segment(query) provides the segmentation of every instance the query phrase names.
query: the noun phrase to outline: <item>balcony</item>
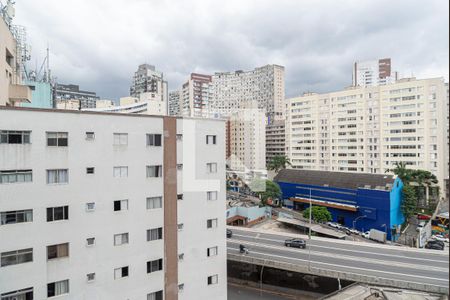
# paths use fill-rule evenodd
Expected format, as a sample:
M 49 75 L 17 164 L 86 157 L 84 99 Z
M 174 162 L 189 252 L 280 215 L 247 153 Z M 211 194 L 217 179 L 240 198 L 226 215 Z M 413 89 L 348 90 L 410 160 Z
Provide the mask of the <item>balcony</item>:
M 9 102 L 14 106 L 16 102 L 22 102 L 31 103 L 31 98 L 32 96 L 30 87 L 26 85 L 10 84 L 9 87 Z

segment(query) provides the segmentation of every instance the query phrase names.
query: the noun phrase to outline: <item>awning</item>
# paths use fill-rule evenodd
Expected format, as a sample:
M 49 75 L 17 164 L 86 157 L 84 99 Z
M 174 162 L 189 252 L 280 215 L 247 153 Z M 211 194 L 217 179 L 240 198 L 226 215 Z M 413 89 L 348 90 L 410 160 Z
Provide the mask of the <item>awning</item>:
M 352 211 L 354 212 L 358 211 L 358 207 L 354 205 L 345 204 L 320 200 L 312 199 L 311 199 L 295 197 L 289 199 L 290 201 L 304 203 L 308 203 L 309 205 L 310 201 L 313 205 L 328 207 L 334 208 L 342 210 Z

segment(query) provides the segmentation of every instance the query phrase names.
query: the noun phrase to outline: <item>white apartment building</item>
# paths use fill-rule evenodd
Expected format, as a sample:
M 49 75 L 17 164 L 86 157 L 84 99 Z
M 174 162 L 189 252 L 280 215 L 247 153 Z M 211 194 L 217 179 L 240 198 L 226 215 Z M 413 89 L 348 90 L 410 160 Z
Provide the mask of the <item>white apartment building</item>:
M 392 72 L 391 62 L 391 58 L 384 58 L 384 59 L 364 61 L 360 62 L 355 62 L 353 66 L 353 86 L 359 86 L 363 87 L 372 86 L 382 85 L 394 83 L 398 78 L 397 72 Z
M 265 122 L 266 118 L 264 110 L 248 108 L 237 111 L 231 115 L 229 123 L 229 139 L 230 155 L 228 159 L 230 169 L 234 171 L 249 172 L 255 172 L 265 170 L 266 149 Z
M 116 299 L 120 300 L 227 299 L 225 213 L 225 130 L 223 121 L 128 114 L 120 114 L 8 107 L 2 106 L 0 113 L 0 299 L 86 299 L 93 300 Z
M 442 191 L 444 178 L 448 178 L 448 128 L 446 116 L 448 105 L 448 90 L 442 78 L 422 79 L 409 78 L 400 80 L 395 83 L 381 86 L 351 88 L 341 91 L 324 94 L 305 94 L 304 96 L 288 99 L 286 116 L 286 142 L 287 154 L 294 168 L 331 171 L 382 173 L 394 168 L 396 162 L 405 162 L 408 167 L 430 171 L 437 176 Z
M 1 73 L 0 80 L 0 106 L 15 106 L 23 102 L 27 103 L 31 103 L 31 89 L 27 86 L 22 84 L 20 69 L 20 54 L 17 53 L 18 47 L 17 42 L 10 28 L 0 14 L 0 50 L 1 48 L 0 69 Z
M 156 70 L 154 66 L 147 64 L 142 64 L 134 74 L 132 84 L 130 88 L 130 96 L 137 98 L 139 98 L 140 102 L 148 102 L 149 114 L 156 115 L 167 115 L 168 109 L 168 83 L 164 79 L 163 73 Z
M 181 92 L 180 90 L 177 90 L 169 92 L 169 101 L 168 105 L 169 113 L 170 116 L 181 116 L 180 110 L 181 104 Z
M 270 124 L 266 125 L 266 164 L 269 164 L 275 156 L 286 156 L 286 148 L 285 137 L 286 139 L 285 130 L 285 120 L 276 120 Z
M 184 116 L 199 117 L 212 117 L 214 112 L 211 109 L 211 102 L 213 101 L 212 86 L 212 75 L 207 75 L 192 73 L 186 83 L 184 83 L 180 92 L 179 104 L 180 108 L 180 114 Z
M 276 65 L 268 65 L 249 71 L 221 72 L 215 73 L 212 77 L 212 93 L 213 101 L 211 101 L 211 111 L 227 117 L 237 110 L 241 109 L 250 103 L 257 103 L 259 109 L 265 109 L 270 121 L 283 118 L 285 94 L 284 71 L 284 67 Z

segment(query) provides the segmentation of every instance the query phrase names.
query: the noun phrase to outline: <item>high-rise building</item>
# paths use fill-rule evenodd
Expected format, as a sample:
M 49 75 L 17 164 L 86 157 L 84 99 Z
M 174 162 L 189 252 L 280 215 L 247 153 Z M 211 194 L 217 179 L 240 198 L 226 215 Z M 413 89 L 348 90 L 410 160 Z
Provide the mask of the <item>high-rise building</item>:
M 380 86 L 351 88 L 341 91 L 324 94 L 308 94 L 287 100 L 286 135 L 287 155 L 294 168 L 316 170 L 378 173 L 383 174 L 390 169 L 394 169 L 396 163 L 403 162 L 410 168 L 428 170 L 437 176 L 442 191 L 444 178 L 448 177 L 448 153 L 447 149 L 448 137 L 446 113 L 448 106 L 447 88 L 442 78 L 425 79 L 419 80 L 410 78 L 400 80 L 393 84 Z
M 70 84 L 55 84 L 54 88 L 54 99 L 56 103 L 71 100 L 75 100 L 79 101 L 81 109 L 92 108 L 96 108 L 96 101 L 100 99 L 95 92 L 80 90 L 78 85 Z
M 208 117 L 212 116 L 211 112 L 212 90 L 212 76 L 194 73 L 192 73 L 188 81 L 183 84 L 181 91 L 180 98 L 181 96 L 180 109 L 181 115 L 185 116 L 200 117 Z
M 0 110 L 0 229 L 0 294 L 2 299 L 44 299 L 60 295 L 67 299 L 227 299 L 225 216 L 225 172 L 224 121 L 154 116 L 24 108 L 13 108 L 2 106 Z
M 153 102 L 158 105 L 151 105 L 153 108 L 151 114 L 163 115 L 167 115 L 168 109 L 167 107 L 168 103 L 168 83 L 164 79 L 163 73 L 156 70 L 154 66 L 147 64 L 141 64 L 138 69 L 134 74 L 132 84 L 130 88 L 130 96 L 140 99 L 141 102 Z
M 384 59 L 365 61 L 359 62 L 355 62 L 353 66 L 353 86 L 362 86 L 360 87 L 383 85 L 391 83 L 395 83 L 398 78 L 397 72 L 392 72 L 391 62 L 391 58 L 384 58 Z
M 22 85 L 21 58 L 20 47 L 12 31 L 13 28 L 10 22 L 13 17 L 8 15 L 8 11 L 14 11 L 9 2 L 6 7 L 0 6 L 0 49 L 2 49 L 2 57 L 0 60 L 0 69 L 2 73 L 0 77 L 0 106 L 8 105 L 9 106 L 16 106 L 22 103 L 30 103 L 32 97 L 30 88 L 26 85 Z
M 169 115 L 172 116 L 181 116 L 181 109 L 180 111 L 181 103 L 181 92 L 180 90 L 177 90 L 169 92 L 169 105 L 168 103 L 169 109 Z
M 250 71 L 221 72 L 215 73 L 212 77 L 212 87 L 213 91 L 211 105 L 211 112 L 227 116 L 251 103 L 257 103 L 258 108 L 266 110 L 267 122 L 283 118 L 285 93 L 284 72 L 284 67 L 277 65 L 267 65 Z
M 236 171 L 242 171 L 265 170 L 266 149 L 264 145 L 266 141 L 265 128 L 266 117 L 264 110 L 248 108 L 237 111 L 230 116 L 229 125 L 229 144 L 230 150 L 229 165 L 231 170 Z
M 285 129 L 285 120 L 276 120 L 270 124 L 266 125 L 266 165 L 270 163 L 275 156 L 286 156 Z

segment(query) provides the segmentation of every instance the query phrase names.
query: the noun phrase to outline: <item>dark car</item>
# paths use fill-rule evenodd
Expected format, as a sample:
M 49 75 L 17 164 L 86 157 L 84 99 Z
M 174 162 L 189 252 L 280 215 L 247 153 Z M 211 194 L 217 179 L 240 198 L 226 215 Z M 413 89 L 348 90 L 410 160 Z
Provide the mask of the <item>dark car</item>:
M 306 241 L 301 239 L 289 239 L 285 241 L 285 246 L 288 247 L 292 247 L 301 248 L 305 249 L 306 247 Z
M 231 238 L 232 236 L 232 231 L 229 229 L 227 229 L 226 232 L 226 236 L 227 238 Z
M 425 246 L 426 249 L 440 250 L 444 250 L 444 244 L 443 242 L 435 241 L 429 241 Z

